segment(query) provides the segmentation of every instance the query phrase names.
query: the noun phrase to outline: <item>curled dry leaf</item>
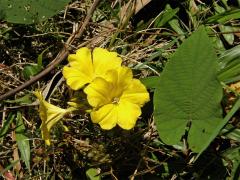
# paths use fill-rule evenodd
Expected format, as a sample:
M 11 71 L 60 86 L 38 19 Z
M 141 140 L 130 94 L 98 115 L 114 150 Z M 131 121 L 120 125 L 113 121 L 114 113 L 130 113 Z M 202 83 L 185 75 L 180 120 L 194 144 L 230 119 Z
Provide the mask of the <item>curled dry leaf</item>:
M 152 1 L 150 0 L 132 0 L 130 1 L 122 7 L 120 12 L 119 14 L 120 22 L 122 22 L 122 24 L 125 24 L 125 22 L 128 18 L 129 15 L 136 14 L 144 7 L 150 2 Z

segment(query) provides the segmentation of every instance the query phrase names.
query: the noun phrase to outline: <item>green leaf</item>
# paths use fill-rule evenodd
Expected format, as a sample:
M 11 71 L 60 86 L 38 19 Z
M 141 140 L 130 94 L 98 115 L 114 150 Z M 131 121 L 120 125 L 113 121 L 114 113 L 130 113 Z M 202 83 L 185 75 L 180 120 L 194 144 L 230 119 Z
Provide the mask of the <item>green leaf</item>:
M 235 61 L 233 62 L 228 66 L 223 69 L 218 73 L 218 77 L 220 81 L 222 81 L 226 83 L 230 83 L 235 81 L 240 80 L 240 63 L 239 61 Z
M 41 0 L 0 0 L 0 7 L 1 13 L 0 17 L 7 21 L 12 23 L 29 24 L 35 23 L 46 19 L 56 14 L 65 7 L 65 5 L 71 0 L 59 0 L 55 1 Z
M 235 19 L 239 19 L 240 17 L 240 9 L 236 9 L 234 10 L 229 10 L 219 14 L 212 16 L 206 20 L 206 23 L 220 23 L 222 24 L 230 20 Z
M 12 100 L 6 100 L 3 102 L 10 103 L 15 103 L 24 104 L 28 104 L 32 103 L 32 98 L 31 100 L 32 94 L 26 94 L 25 96 Z
M 219 60 L 219 67 L 218 78 L 225 83 L 229 83 L 240 80 L 240 45 L 239 45 L 225 51 L 220 55 Z
M 239 146 L 237 147 L 229 148 L 229 149 L 225 151 L 222 155 L 227 161 L 226 162 L 226 167 L 228 164 L 228 162 L 231 167 L 232 166 L 231 170 L 231 174 L 229 180 L 238 180 L 240 175 L 240 170 L 239 172 L 240 164 L 240 148 Z M 230 160 L 231 162 L 230 164 L 229 162 Z
M 15 114 L 14 114 L 10 112 L 6 121 L 3 122 L 3 125 L 1 129 L 0 130 L 0 141 L 3 137 L 7 132 L 11 124 L 15 117 Z
M 23 123 L 22 116 L 22 115 L 18 110 L 17 114 L 16 123 L 16 139 L 18 146 L 19 149 L 21 154 L 21 158 L 25 163 L 25 164 L 29 171 L 30 171 L 30 151 L 29 138 L 25 135 L 24 130 L 25 132 L 25 127 Z
M 143 84 L 149 89 L 153 89 L 157 88 L 159 80 L 160 77 L 158 76 L 152 76 L 148 77 L 140 79 Z
M 225 51 L 222 53 L 221 54 L 219 58 L 220 69 L 223 69 L 224 68 L 230 63 L 236 59 L 239 61 L 240 59 L 240 45 L 238 45 L 234 47 Z
M 38 56 L 37 61 L 37 65 L 40 67 L 44 66 L 43 65 L 42 60 L 43 62 L 43 54 L 49 50 L 52 46 L 50 46 L 48 47 L 41 52 Z
M 33 76 L 37 74 L 42 70 L 42 66 L 36 65 L 26 65 L 23 70 L 22 73 L 24 77 L 24 79 L 29 79 Z
M 225 51 L 225 48 L 223 43 L 219 36 L 215 35 L 217 36 L 212 36 L 210 37 L 212 44 L 213 42 L 214 49 L 216 49 L 216 51 L 220 52 Z M 210 34 L 215 34 L 215 31 L 211 28 L 209 27 L 210 26 L 206 27 L 206 29 L 209 35 Z
M 182 40 L 184 40 L 185 36 L 183 35 L 185 34 L 183 30 L 181 28 L 178 20 L 176 19 L 171 19 L 168 23 L 174 31 L 178 33 L 179 34 L 179 38 Z
M 226 127 L 223 128 L 221 132 L 221 136 L 225 136 L 225 138 L 227 138 L 240 142 L 240 129 L 237 127 L 230 124 L 227 124 Z
M 166 6 L 164 13 L 159 15 L 154 24 L 154 27 L 158 28 L 163 26 L 176 15 L 177 12 L 178 14 L 179 8 L 173 9 L 168 5 L 169 6 Z
M 219 28 L 220 30 L 223 34 L 224 39 L 226 40 L 229 45 L 233 45 L 234 39 L 234 34 L 232 33 L 224 33 L 227 32 L 233 32 L 234 31 L 233 27 L 229 26 L 219 25 Z
M 86 171 L 86 175 L 89 180 L 101 180 L 101 176 L 97 175 L 99 174 L 98 170 L 94 168 L 91 168 Z
M 220 104 L 222 97 L 222 88 L 220 83 L 217 78 L 217 67 L 218 67 L 216 55 L 205 30 L 203 26 L 197 31 L 191 37 L 184 41 L 183 43 L 169 61 L 159 79 L 159 85 L 155 91 L 154 100 L 155 112 L 154 110 L 155 121 L 160 138 L 164 143 L 172 145 L 179 144 L 186 130 L 190 126 L 187 139 L 190 149 L 195 152 L 202 152 L 209 144 L 213 140 L 208 137 L 215 133 L 215 127 L 222 122 L 222 112 Z

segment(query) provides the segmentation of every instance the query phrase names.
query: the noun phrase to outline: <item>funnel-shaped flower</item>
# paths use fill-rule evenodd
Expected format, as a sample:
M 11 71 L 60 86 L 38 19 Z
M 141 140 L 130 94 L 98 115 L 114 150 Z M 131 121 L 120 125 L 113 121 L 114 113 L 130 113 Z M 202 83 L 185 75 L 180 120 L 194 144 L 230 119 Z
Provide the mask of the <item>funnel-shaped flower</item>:
M 60 108 L 51 104 L 44 100 L 43 96 L 42 96 L 41 92 L 37 91 L 33 93 L 39 100 L 40 105 L 39 106 L 39 113 L 42 123 L 40 128 L 41 128 L 42 139 L 44 139 L 46 144 L 49 145 L 50 145 L 50 130 L 54 124 L 55 124 L 60 120 L 62 119 L 65 114 L 70 112 L 74 109 L 73 108 L 65 109 Z
M 127 130 L 133 128 L 138 118 L 141 114 L 141 108 L 149 99 L 149 94 L 146 89 L 144 85 L 137 79 L 133 79 L 132 73 L 131 69 L 125 67 L 121 67 L 115 70 L 110 70 L 107 74 L 107 80 L 100 77 L 96 78 L 93 82 L 84 89 L 84 91 L 87 95 L 88 102 L 93 108 L 91 114 L 91 118 L 94 123 L 99 123 L 102 129 L 111 129 L 118 124 L 122 128 Z
M 76 90 L 80 89 L 85 85 L 92 82 L 96 77 L 100 77 L 105 78 L 106 73 L 108 70 L 117 68 L 121 66 L 122 61 L 120 57 L 119 58 L 116 52 L 110 52 L 105 49 L 99 48 L 95 48 L 91 54 L 91 50 L 85 47 L 78 50 L 77 50 L 76 54 L 71 54 L 68 56 L 68 60 L 70 65 L 70 67 L 66 66 L 63 68 L 63 76 L 64 76 L 66 80 L 68 85 L 74 90 Z

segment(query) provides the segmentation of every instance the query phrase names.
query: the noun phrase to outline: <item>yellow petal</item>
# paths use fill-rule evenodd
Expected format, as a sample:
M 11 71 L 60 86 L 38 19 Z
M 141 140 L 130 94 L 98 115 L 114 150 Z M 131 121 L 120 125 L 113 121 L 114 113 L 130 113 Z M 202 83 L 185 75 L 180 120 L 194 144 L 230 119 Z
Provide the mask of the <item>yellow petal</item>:
M 116 105 L 110 104 L 108 104 L 95 111 L 92 111 L 90 115 L 91 115 L 91 120 L 92 118 L 93 123 L 99 123 L 102 129 L 108 130 L 111 129 L 116 126 L 118 114 L 117 115 L 117 110 Z
M 77 50 L 76 54 L 71 54 L 68 56 L 68 60 L 70 64 L 70 67 L 66 66 L 63 69 L 63 76 L 64 76 L 66 80 L 68 85 L 74 90 L 77 90 L 81 88 L 88 83 L 89 83 L 93 80 L 94 76 L 92 60 L 91 56 L 91 52 L 88 48 L 84 47 L 86 48 L 81 48 L 78 50 Z
M 136 104 L 140 106 L 142 106 L 147 102 L 150 100 L 149 94 L 146 88 L 141 82 L 141 81 L 137 79 L 133 79 L 129 85 L 124 91 L 121 97 L 122 100 L 128 101 L 134 104 Z
M 65 132 L 69 132 L 69 128 L 67 126 L 63 125 L 63 128 Z
M 117 69 L 109 70 L 106 74 L 105 78 L 112 86 L 111 92 L 110 90 L 107 95 L 112 98 L 109 99 L 113 99 L 115 97 L 120 97 L 125 89 L 128 87 L 133 77 L 131 69 L 123 66 L 124 67 L 115 68 Z
M 63 76 L 65 77 L 67 84 L 72 88 L 70 89 L 77 90 L 81 88 L 88 83 L 90 83 L 92 80 L 92 75 L 86 74 L 82 71 L 77 69 L 74 67 L 69 67 L 65 66 L 63 69 Z
M 41 128 L 41 132 L 42 138 L 45 142 L 46 145 L 50 146 L 51 145 L 50 134 L 49 130 L 48 130 L 46 125 L 44 124 L 42 124 L 40 128 Z
M 117 107 L 117 115 L 118 113 L 117 120 L 117 124 L 122 128 L 127 130 L 132 129 L 135 125 L 138 118 L 141 114 L 141 108 L 137 105 L 124 100 L 120 100 L 120 101 Z
M 62 119 L 65 114 L 73 110 L 73 108 L 65 109 L 60 108 L 51 104 L 44 100 L 43 95 L 42 97 L 41 92 L 37 91 L 33 93 L 35 94 L 35 95 L 39 100 L 39 112 L 42 123 L 40 128 L 41 128 L 42 139 L 44 139 L 46 144 L 49 145 L 50 145 L 50 130 L 54 124 L 55 124 L 60 120 Z
M 130 68 L 123 66 L 121 67 L 119 67 L 115 69 L 109 70 L 106 74 L 105 79 L 110 82 L 114 84 L 114 86 L 122 87 L 123 88 L 127 85 L 128 87 L 128 85 L 133 78 L 132 70 Z
M 98 107 L 107 104 L 111 102 L 111 96 L 109 96 L 109 92 L 111 92 L 113 87 L 112 86 L 111 84 L 102 78 L 98 77 L 99 78 L 95 78 L 94 81 L 85 88 L 84 91 L 87 95 L 87 99 L 89 104 L 93 107 Z
M 116 52 L 109 52 L 108 50 L 101 48 L 95 48 L 93 51 L 93 65 L 96 78 L 97 77 L 104 77 L 104 76 L 108 70 L 114 69 L 120 67 L 122 62 L 122 59 L 119 57 L 118 56 Z
M 92 60 L 90 48 L 89 50 L 87 47 L 84 47 L 79 49 L 76 52 L 76 54 L 70 54 L 68 57 L 68 59 L 70 66 L 80 65 L 85 67 L 89 66 L 90 63 L 92 68 Z

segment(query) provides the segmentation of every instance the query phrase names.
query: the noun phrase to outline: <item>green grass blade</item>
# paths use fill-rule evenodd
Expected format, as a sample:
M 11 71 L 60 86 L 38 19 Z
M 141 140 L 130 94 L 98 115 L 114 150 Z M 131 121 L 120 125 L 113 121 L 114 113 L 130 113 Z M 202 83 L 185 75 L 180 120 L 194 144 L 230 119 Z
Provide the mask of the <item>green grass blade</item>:
M 240 9 L 235 9 L 233 10 L 225 11 L 225 12 L 212 16 L 206 20 L 206 23 L 220 23 L 222 24 L 230 20 L 235 19 L 239 19 L 240 17 Z
M 9 117 L 7 119 L 4 123 L 3 126 L 0 130 L 0 142 L 4 136 L 7 132 L 11 124 L 15 117 L 15 114 L 11 113 L 7 116 Z
M 173 9 L 168 5 L 169 6 L 166 6 L 164 13 L 159 16 L 156 20 L 154 24 L 154 27 L 159 28 L 163 26 L 177 14 L 179 10 L 179 8 Z
M 219 58 L 219 69 L 218 76 L 219 80 L 224 82 L 225 83 L 231 83 L 240 80 L 240 45 L 238 45 L 222 53 Z
M 30 149 L 29 138 L 24 134 L 25 128 L 22 118 L 22 114 L 18 111 L 17 113 L 16 124 L 16 139 L 18 146 L 19 149 L 21 154 L 21 158 L 25 163 L 25 164 L 29 171 L 30 171 Z

